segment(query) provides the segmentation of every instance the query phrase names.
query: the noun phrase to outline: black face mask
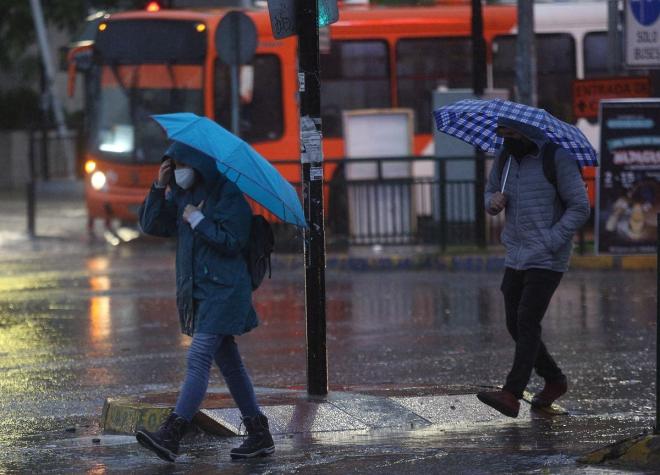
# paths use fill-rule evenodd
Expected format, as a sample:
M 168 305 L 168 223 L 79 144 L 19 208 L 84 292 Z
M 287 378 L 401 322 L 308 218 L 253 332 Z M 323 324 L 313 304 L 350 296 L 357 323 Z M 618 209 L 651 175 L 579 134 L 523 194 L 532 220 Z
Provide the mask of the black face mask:
M 515 158 L 520 159 L 527 154 L 535 151 L 536 147 L 533 143 L 529 141 L 510 138 L 506 137 L 504 140 L 504 146 Z

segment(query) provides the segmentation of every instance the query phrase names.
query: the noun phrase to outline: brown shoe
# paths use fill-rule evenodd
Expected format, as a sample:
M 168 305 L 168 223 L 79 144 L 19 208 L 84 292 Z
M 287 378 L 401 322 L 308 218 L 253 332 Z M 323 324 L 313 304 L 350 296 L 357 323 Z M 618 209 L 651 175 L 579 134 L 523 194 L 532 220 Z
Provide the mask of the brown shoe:
M 568 386 L 566 377 L 564 376 L 556 381 L 546 381 L 543 390 L 532 399 L 531 404 L 534 407 L 550 407 L 554 401 L 566 393 Z
M 482 402 L 492 407 L 503 414 L 509 417 L 516 418 L 519 412 L 520 404 L 518 400 L 511 392 L 504 390 L 500 390 L 496 391 L 485 391 L 477 393 L 477 398 Z

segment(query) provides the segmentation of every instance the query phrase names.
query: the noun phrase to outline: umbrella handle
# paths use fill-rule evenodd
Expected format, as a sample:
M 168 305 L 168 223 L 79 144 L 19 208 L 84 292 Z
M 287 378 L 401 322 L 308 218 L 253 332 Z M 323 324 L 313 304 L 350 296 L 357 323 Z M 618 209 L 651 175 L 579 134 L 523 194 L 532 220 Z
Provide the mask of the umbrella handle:
M 509 172 L 511 164 L 511 156 L 509 155 L 507 163 L 507 166 L 501 184 L 501 193 L 503 193 L 505 187 Z

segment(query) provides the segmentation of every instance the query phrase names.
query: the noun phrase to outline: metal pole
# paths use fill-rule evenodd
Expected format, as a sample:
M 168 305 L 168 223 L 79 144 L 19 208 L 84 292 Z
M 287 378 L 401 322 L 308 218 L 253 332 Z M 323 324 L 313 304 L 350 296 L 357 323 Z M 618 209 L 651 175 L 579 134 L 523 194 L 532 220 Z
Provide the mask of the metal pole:
M 486 84 L 486 44 L 483 35 L 483 20 L 481 0 L 472 0 L 472 37 L 473 59 L 473 90 L 475 97 L 482 97 Z M 483 197 L 485 184 L 485 172 L 484 168 L 485 158 L 485 154 L 477 147 L 475 159 L 475 187 L 474 191 L 475 197 L 475 230 L 477 245 L 482 248 L 486 248 L 486 231 L 485 206 Z
M 621 66 L 621 61 L 622 49 L 621 40 L 619 32 L 619 8 L 618 4 L 619 0 L 608 0 L 608 72 L 613 75 L 619 73 Z
M 49 119 L 48 115 L 49 109 L 49 93 L 46 84 L 46 77 L 43 65 L 40 69 L 40 87 L 41 91 L 40 102 L 40 109 L 41 113 L 40 118 L 41 131 L 40 152 L 41 177 L 43 181 L 49 181 Z
M 660 434 L 660 350 L 658 345 L 660 344 L 660 212 L 656 218 L 658 227 L 656 229 L 657 236 L 656 241 L 656 414 L 654 432 L 655 435 Z
M 322 396 L 328 393 L 325 300 L 325 245 L 323 203 L 323 165 L 320 108 L 320 74 L 318 12 L 317 1 L 296 0 L 299 56 L 299 69 L 301 160 L 304 209 L 308 227 L 304 234 L 306 330 L 307 344 L 307 374 L 308 394 Z
M 536 56 L 534 29 L 534 5 L 533 0 L 518 0 L 518 33 L 516 39 L 516 89 L 517 95 L 516 100 L 521 103 L 536 107 L 537 103 L 537 79 Z
M 235 135 L 240 136 L 239 123 L 239 109 L 240 105 L 239 88 L 239 75 L 238 54 L 240 42 L 240 38 L 239 17 L 234 15 L 231 19 L 234 33 L 234 43 L 236 46 L 236 56 L 237 60 L 232 62 L 230 66 L 231 84 L 231 127 L 232 131 Z
M 230 65 L 231 87 L 231 130 L 236 136 L 240 136 L 239 123 L 239 85 L 238 87 L 239 79 L 239 66 L 235 64 Z
M 75 155 L 69 139 L 69 135 L 66 126 L 63 108 L 54 88 L 55 70 L 49 48 L 43 12 L 40 0 L 30 0 L 34 24 L 36 32 L 44 70 L 46 85 L 49 95 L 50 102 L 57 126 L 58 135 L 61 140 L 67 162 L 67 174 L 70 179 L 75 178 Z
M 35 136 L 33 128 L 30 127 L 28 135 L 29 145 L 29 158 L 28 156 L 29 164 L 29 173 L 28 182 L 26 186 L 27 220 L 27 230 L 30 238 L 34 238 L 36 234 L 35 231 L 35 210 L 36 206 L 35 191 Z
M 446 252 L 447 244 L 447 229 L 448 225 L 447 220 L 447 188 L 446 159 L 438 159 L 439 183 L 439 194 L 440 216 L 441 250 Z

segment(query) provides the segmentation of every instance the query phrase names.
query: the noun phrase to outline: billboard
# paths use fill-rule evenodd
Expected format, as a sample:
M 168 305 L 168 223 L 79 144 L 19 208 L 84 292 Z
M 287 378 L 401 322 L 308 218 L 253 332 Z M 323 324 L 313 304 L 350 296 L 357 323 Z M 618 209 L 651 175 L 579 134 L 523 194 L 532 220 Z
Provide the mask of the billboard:
M 601 101 L 600 114 L 601 133 L 600 148 L 600 166 L 596 221 L 596 244 L 598 253 L 615 254 L 643 254 L 656 252 L 657 226 L 656 215 L 660 210 L 660 99 L 622 99 Z

